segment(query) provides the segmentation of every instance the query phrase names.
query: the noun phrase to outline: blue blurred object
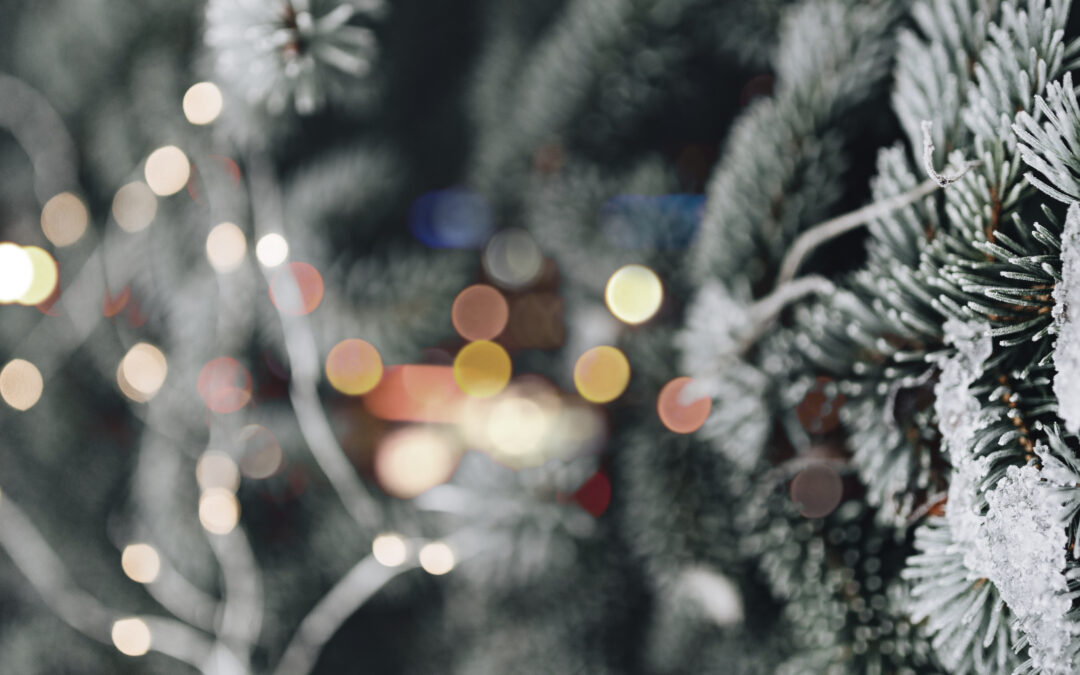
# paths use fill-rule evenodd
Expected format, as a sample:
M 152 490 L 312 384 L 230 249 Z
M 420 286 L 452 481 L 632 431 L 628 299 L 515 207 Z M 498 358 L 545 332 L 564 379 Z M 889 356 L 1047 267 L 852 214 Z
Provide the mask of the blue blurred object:
M 688 247 L 701 221 L 706 197 L 701 194 L 671 194 L 667 195 L 618 195 L 608 200 L 601 210 L 601 226 L 604 236 L 613 244 L 621 248 L 634 249 L 680 249 Z
M 409 231 L 423 244 L 435 249 L 467 249 L 480 248 L 494 232 L 492 211 L 487 202 L 477 193 L 460 189 L 447 189 L 425 193 L 414 202 L 410 210 Z

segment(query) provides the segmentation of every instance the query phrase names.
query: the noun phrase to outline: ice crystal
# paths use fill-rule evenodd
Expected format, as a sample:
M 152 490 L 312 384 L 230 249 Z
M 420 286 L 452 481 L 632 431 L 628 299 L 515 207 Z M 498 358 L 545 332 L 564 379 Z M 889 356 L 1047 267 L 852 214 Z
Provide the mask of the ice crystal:
M 946 341 L 956 347 L 953 355 L 941 361 L 941 375 L 935 389 L 935 407 L 944 444 L 955 468 L 961 461 L 959 455 L 969 451 L 976 431 L 986 424 L 987 419 L 978 400 L 970 392 L 971 385 L 983 370 L 982 363 L 992 354 L 992 341 L 988 334 L 990 328 L 983 324 L 961 322 L 951 318 L 945 325 Z
M 1055 284 L 1053 292 L 1055 304 L 1052 312 L 1058 336 L 1053 355 L 1054 364 L 1057 372 L 1053 384 L 1055 393 L 1058 398 L 1059 413 L 1069 432 L 1074 433 L 1080 432 L 1080 325 L 1076 311 L 1070 312 L 1070 304 L 1080 292 L 1076 287 L 1080 282 L 1080 204 L 1075 203 L 1069 208 L 1062 237 L 1061 264 L 1061 280 Z

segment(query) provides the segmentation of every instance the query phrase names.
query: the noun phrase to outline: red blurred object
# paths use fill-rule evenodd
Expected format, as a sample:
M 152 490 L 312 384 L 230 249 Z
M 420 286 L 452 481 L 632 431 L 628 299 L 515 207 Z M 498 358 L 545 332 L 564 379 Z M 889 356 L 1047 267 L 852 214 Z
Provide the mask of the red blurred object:
M 595 517 L 602 515 L 607 509 L 611 500 L 611 483 L 605 472 L 601 469 L 585 482 L 573 496 L 581 507 Z

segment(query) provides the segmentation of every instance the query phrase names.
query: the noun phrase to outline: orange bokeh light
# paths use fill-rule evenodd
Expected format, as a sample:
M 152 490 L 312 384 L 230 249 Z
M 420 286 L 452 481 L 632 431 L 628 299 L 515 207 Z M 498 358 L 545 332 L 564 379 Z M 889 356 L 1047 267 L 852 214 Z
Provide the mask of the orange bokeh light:
M 294 316 L 300 316 L 308 314 L 315 310 L 321 302 L 324 292 L 324 283 L 320 274 L 310 263 L 294 262 L 283 267 L 274 274 L 270 283 L 269 292 L 271 300 L 282 313 Z
M 216 413 L 226 414 L 238 411 L 248 403 L 252 396 L 252 379 L 248 370 L 235 359 L 228 357 L 220 357 L 210 361 L 201 369 L 197 382 L 197 389 L 207 408 Z
M 347 339 L 340 342 L 332 348 L 327 356 L 325 364 L 325 372 L 328 380 L 335 389 L 347 395 L 359 395 L 367 393 L 377 386 L 383 374 L 383 366 L 381 358 L 376 348 L 366 341 L 358 339 Z
M 708 418 L 712 409 L 712 400 L 706 396 L 689 401 L 683 400 L 683 392 L 686 386 L 692 382 L 692 378 L 683 376 L 670 381 L 662 388 L 657 400 L 657 411 L 664 426 L 675 433 L 688 434 L 698 430 Z
M 500 292 L 490 285 L 477 284 L 465 288 L 456 298 L 452 307 L 452 322 L 455 329 L 466 340 L 491 340 L 503 332 L 509 317 L 509 305 Z
M 388 367 L 378 385 L 364 397 L 364 406 L 373 416 L 390 421 L 444 422 L 455 421 L 464 395 L 456 383 L 452 367 L 439 365 L 402 365 Z

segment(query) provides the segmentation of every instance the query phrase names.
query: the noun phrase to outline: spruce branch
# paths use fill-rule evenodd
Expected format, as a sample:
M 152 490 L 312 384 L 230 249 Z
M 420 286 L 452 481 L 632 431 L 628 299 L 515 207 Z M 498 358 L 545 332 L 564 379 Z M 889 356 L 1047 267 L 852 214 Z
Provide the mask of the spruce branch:
M 943 174 L 936 171 L 933 165 L 933 155 L 935 148 L 932 138 L 933 123 L 929 120 L 925 120 L 920 124 L 923 135 L 923 162 L 925 171 L 936 184 L 941 187 L 946 187 L 958 181 L 972 168 L 981 164 L 978 160 L 966 161 L 957 172 L 950 174 Z

